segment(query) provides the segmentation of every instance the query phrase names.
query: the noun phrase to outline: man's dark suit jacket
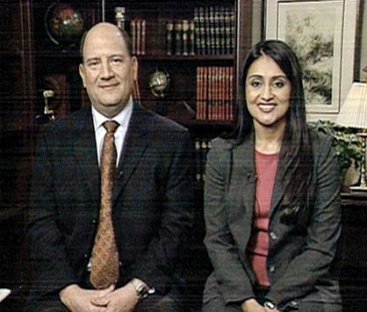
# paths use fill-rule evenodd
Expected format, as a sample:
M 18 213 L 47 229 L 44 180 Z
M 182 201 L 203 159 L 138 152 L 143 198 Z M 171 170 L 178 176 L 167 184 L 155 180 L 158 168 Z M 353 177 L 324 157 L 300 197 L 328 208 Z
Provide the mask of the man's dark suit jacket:
M 188 131 L 174 122 L 161 117 L 135 104 L 133 110 L 116 176 L 112 217 L 121 264 L 119 286 L 123 285 L 134 277 L 138 277 L 150 285 L 155 287 L 158 293 L 165 294 L 180 289 L 180 254 L 192 221 L 192 209 L 193 201 L 192 186 L 191 155 L 192 147 Z M 89 107 L 56 122 L 40 135 L 34 167 L 33 175 L 29 231 L 29 242 L 31 259 L 35 262 L 39 270 L 38 278 L 32 289 L 30 297 L 31 302 L 42 301 L 53 297 L 58 299 L 58 292 L 67 285 L 74 283 L 81 284 L 86 274 L 86 269 L 90 258 L 97 227 L 100 202 L 100 179 L 92 114 Z

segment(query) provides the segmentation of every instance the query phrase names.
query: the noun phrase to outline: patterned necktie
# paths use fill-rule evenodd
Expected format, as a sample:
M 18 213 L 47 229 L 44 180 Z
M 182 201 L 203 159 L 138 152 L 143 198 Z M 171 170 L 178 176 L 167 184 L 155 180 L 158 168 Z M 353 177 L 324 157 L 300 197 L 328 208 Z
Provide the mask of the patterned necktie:
M 108 121 L 103 124 L 107 132 L 104 139 L 101 156 L 101 163 L 100 167 L 101 173 L 101 202 L 99 223 L 91 258 L 91 269 L 90 280 L 96 289 L 102 289 L 106 288 L 112 284 L 116 284 L 119 276 L 119 261 L 111 215 L 112 207 L 112 198 L 117 155 L 114 140 L 114 133 L 120 124 L 114 121 Z

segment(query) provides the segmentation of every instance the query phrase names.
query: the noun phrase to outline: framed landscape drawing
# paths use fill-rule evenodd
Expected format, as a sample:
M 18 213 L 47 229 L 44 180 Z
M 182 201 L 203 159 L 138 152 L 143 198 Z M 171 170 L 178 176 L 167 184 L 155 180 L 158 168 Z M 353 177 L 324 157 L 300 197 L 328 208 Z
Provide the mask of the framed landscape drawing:
M 338 113 L 353 81 L 354 71 L 354 62 L 355 46 L 359 0 L 325 0 L 303 1 L 267 0 L 266 11 L 266 39 L 281 39 L 290 45 L 297 55 L 303 70 L 303 80 L 305 92 L 307 113 Z

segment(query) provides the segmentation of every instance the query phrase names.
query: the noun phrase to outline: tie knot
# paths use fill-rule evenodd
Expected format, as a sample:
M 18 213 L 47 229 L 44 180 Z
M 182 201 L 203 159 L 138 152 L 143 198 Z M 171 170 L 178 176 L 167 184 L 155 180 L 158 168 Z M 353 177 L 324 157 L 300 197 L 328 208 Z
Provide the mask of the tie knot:
M 119 126 L 119 122 L 118 124 L 117 122 L 113 120 L 109 120 L 103 123 L 103 127 L 106 129 L 107 133 L 114 133 Z

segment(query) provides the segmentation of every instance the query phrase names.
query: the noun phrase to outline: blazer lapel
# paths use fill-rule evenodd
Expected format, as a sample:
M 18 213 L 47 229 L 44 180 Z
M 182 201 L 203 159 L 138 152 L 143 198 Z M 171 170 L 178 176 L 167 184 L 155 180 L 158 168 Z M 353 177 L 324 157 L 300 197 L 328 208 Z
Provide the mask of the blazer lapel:
M 238 191 L 235 195 L 237 199 L 235 204 L 232 207 L 238 211 L 231 212 L 238 221 L 234 222 L 239 225 L 232 229 L 237 232 L 236 238 L 241 250 L 245 250 L 248 239 L 249 232 L 243 231 L 244 228 L 251 226 L 252 222 L 254 205 L 256 184 L 256 176 L 254 164 L 254 146 L 252 133 L 246 137 L 244 143 L 233 149 L 233 166 L 232 164 L 233 177 L 231 183 L 233 186 L 238 185 Z
M 243 195 L 244 197 L 244 203 L 246 207 L 246 211 L 248 210 L 252 212 L 253 211 L 255 199 L 256 181 L 257 178 L 255 168 L 254 142 L 254 137 L 252 133 L 246 137 L 244 144 L 241 145 L 241 147 L 238 158 L 240 158 L 241 162 L 242 174 L 242 181 L 244 181 Z
M 278 206 L 282 199 L 284 195 L 285 191 L 282 186 L 282 182 L 283 176 L 280 175 L 281 168 L 282 164 L 281 159 L 279 159 L 276 174 L 273 189 L 271 202 L 270 209 L 270 215 L 272 215 L 274 211 L 274 209 Z
M 147 125 L 150 122 L 147 118 L 146 112 L 138 104 L 134 104 L 134 108 L 133 111 L 128 128 L 119 164 L 117 170 L 117 175 L 115 183 L 115 187 L 114 196 L 113 200 L 115 200 L 128 181 L 131 176 L 138 165 L 141 158 L 149 144 L 147 137 L 148 132 Z
M 93 118 L 90 109 L 88 109 L 81 111 L 82 117 L 77 125 L 73 147 L 75 157 L 90 191 L 92 198 L 98 201 L 100 192 L 100 174 L 98 164 L 96 145 L 95 137 L 95 133 L 93 123 Z

